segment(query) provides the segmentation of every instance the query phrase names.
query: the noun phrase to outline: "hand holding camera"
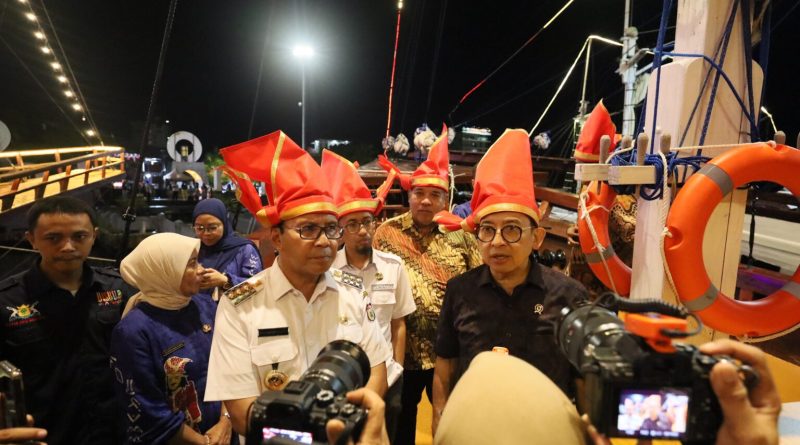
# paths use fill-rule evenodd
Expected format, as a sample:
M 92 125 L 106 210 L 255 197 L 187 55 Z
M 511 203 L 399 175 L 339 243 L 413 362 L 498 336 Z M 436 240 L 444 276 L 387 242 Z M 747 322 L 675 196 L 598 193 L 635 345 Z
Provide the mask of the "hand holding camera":
M 362 408 L 368 411 L 367 418 L 360 437 L 357 442 L 357 445 L 389 445 L 389 440 L 386 428 L 385 419 L 385 404 L 382 398 L 372 390 L 365 388 L 360 389 L 347 393 L 346 397 L 348 402 L 354 405 Z M 326 430 L 329 444 L 337 443 L 345 429 L 345 425 L 340 419 L 334 419 L 327 422 Z M 349 440 L 348 445 L 353 444 L 353 440 Z
M 730 340 L 720 340 L 701 345 L 700 350 L 704 354 L 715 355 L 724 354 L 746 363 L 753 367 L 760 377 L 759 383 L 748 389 L 743 383 L 735 366 L 727 361 L 718 362 L 712 370 L 710 378 L 713 389 L 719 401 L 724 417 L 722 424 L 717 435 L 717 444 L 753 444 L 776 445 L 780 442 L 777 425 L 781 407 L 781 402 L 773 379 L 768 368 L 764 352 L 755 347 Z

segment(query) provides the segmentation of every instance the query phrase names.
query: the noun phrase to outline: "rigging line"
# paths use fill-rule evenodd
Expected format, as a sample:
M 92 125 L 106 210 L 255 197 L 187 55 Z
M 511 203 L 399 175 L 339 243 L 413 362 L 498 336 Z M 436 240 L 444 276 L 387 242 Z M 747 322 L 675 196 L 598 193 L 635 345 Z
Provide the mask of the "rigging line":
M 247 137 L 248 140 L 252 138 L 254 120 L 257 110 L 264 64 L 265 54 L 268 46 L 269 38 L 272 27 L 273 14 L 271 9 L 267 17 L 267 23 L 261 54 L 255 92 L 248 130 Z
M 544 118 L 547 113 L 569 78 L 580 59 L 586 49 L 591 37 L 590 37 L 585 40 L 579 52 L 566 74 L 558 88 L 543 112 L 537 121 L 528 133 L 530 137 L 535 131 L 538 126 Z
M 476 115 L 470 117 L 452 126 L 458 127 L 491 113 L 525 96 L 559 78 L 565 71 L 552 76 L 517 95 L 512 97 L 493 107 Z
M 62 45 L 45 4 L 44 0 L 40 0 L 41 6 L 49 25 L 65 64 L 74 85 L 75 89 L 83 104 L 85 114 L 91 126 L 96 132 L 96 137 L 100 140 L 100 144 L 104 145 L 102 134 L 97 126 L 91 113 L 87 102 L 81 90 L 76 77 L 72 69 L 64 49 Z
M 139 159 L 136 165 L 134 180 L 132 186 L 130 200 L 123 216 L 125 221 L 125 225 L 117 258 L 117 267 L 125 254 L 129 237 L 131 224 L 136 217 L 135 210 L 135 206 L 138 184 L 141 177 L 145 151 L 150 128 L 152 121 L 156 101 L 161 83 L 164 64 L 178 0 L 171 0 L 169 8 L 156 69 L 155 77 L 140 142 L 140 148 Z
M 393 96 L 395 79 L 397 56 L 401 22 L 402 8 L 398 8 L 397 14 L 397 18 L 394 49 L 392 67 L 389 90 L 387 120 L 385 138 L 389 137 L 391 125 L 391 118 L 393 102 Z
M 441 43 L 447 8 L 448 2 L 444 0 L 441 6 L 438 27 L 438 34 L 434 51 L 433 66 L 429 83 L 427 102 L 424 118 L 424 120 L 427 124 L 428 119 L 432 95 L 434 87 L 438 66 L 439 55 L 441 47 Z
M 5 38 L 0 35 L 0 40 L 23 67 L 47 96 L 64 116 L 67 120 L 80 135 L 83 140 L 89 145 L 94 145 L 87 138 L 83 131 L 80 129 L 70 116 L 61 106 L 59 102 L 51 95 L 47 89 L 23 60 L 19 56 L 5 39 Z
M 794 10 L 795 9 L 799 6 L 800 6 L 800 0 L 797 0 L 793 6 L 787 12 L 783 14 L 783 17 L 772 27 L 772 31 L 773 31 L 779 27 L 785 20 L 785 19 L 789 17 Z
M 515 51 L 497 67 L 466 93 L 459 101 L 454 108 L 450 111 L 449 115 L 452 115 L 456 110 L 468 97 L 514 58 L 526 47 L 531 43 L 571 5 L 576 0 L 568 0 L 566 4 L 541 28 L 536 32 L 520 47 Z

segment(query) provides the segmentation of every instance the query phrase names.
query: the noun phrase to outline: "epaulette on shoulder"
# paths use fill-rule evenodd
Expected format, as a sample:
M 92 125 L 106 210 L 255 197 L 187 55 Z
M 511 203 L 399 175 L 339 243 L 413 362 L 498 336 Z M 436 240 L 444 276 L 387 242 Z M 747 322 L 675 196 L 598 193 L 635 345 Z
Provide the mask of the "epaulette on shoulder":
M 340 283 L 354 288 L 359 290 L 363 290 L 363 279 L 357 275 L 344 271 L 340 269 L 336 269 L 332 268 L 331 271 L 333 276 L 336 281 Z
M 99 268 L 94 268 L 94 271 L 99 274 L 116 278 L 122 278 L 120 273 L 117 269 L 110 267 L 97 267 Z
M 21 279 L 16 276 L 12 276 L 4 280 L 0 281 L 0 292 L 7 290 L 20 284 L 21 283 Z
M 402 258 L 401 258 L 397 255 L 393 253 L 379 250 L 376 249 L 372 251 L 374 254 L 379 256 L 385 260 L 394 261 L 394 262 L 402 264 L 403 263 Z
M 252 298 L 260 289 L 263 285 L 259 275 L 258 274 L 232 287 L 224 292 L 223 296 L 229 300 L 234 307 L 235 307 Z

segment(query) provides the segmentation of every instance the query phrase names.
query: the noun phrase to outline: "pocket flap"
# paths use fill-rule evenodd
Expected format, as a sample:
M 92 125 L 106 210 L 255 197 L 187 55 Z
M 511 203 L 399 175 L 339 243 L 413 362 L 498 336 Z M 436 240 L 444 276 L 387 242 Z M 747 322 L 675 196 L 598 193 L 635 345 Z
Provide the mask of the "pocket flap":
M 257 366 L 266 366 L 275 363 L 288 361 L 296 357 L 298 351 L 291 338 L 270 339 L 256 346 L 251 347 L 251 359 L 253 364 Z

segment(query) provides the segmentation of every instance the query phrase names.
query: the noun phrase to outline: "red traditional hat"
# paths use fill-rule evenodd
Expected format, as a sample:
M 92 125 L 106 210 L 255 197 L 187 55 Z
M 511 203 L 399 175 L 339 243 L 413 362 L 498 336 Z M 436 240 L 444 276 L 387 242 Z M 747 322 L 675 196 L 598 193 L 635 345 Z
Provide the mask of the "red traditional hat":
M 606 108 L 601 100 L 595 107 L 587 119 L 582 129 L 574 152 L 574 156 L 576 160 L 588 163 L 597 163 L 599 160 L 599 154 L 600 150 L 599 146 L 600 140 L 603 135 L 608 135 L 612 142 L 616 143 L 616 128 Z
M 322 213 L 337 214 L 336 207 L 329 191 L 330 187 L 317 164 L 311 156 L 280 130 L 264 136 L 222 149 L 220 153 L 228 166 L 232 169 L 243 173 L 253 179 L 265 182 L 269 205 L 258 210 L 255 215 L 260 221 L 274 225 L 286 220 L 310 213 Z
M 387 178 L 377 191 L 377 196 L 373 198 L 370 191 L 358 173 L 358 165 L 331 151 L 323 149 L 321 167 L 324 174 L 332 188 L 332 193 L 340 218 L 350 213 L 365 211 L 375 214 L 379 213 L 383 206 L 389 190 L 396 176 L 395 171 L 390 171 Z
M 441 134 L 431 147 L 427 159 L 410 175 L 401 173 L 398 167 L 382 155 L 378 156 L 378 164 L 388 172 L 394 171 L 396 175 L 400 178 L 401 186 L 404 190 L 409 190 L 418 186 L 423 186 L 437 187 L 449 193 L 449 164 L 448 135 L 446 126 L 443 125 L 443 129 Z
M 533 171 L 530 150 L 530 141 L 527 131 L 520 129 L 507 129 L 487 151 L 476 167 L 473 196 L 471 202 L 473 213 L 464 220 L 445 211 L 437 213 L 434 220 L 448 230 L 464 229 L 472 232 L 483 217 L 496 212 L 511 211 L 528 215 L 538 224 L 541 217 L 534 193 Z

